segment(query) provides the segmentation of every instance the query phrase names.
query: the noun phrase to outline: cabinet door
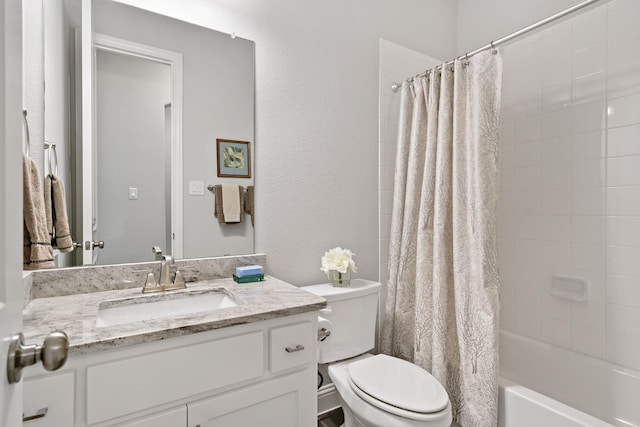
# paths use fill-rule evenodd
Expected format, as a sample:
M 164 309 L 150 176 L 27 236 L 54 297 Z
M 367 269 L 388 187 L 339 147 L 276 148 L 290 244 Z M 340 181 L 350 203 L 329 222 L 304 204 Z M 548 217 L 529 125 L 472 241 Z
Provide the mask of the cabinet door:
M 316 339 L 317 335 L 314 327 L 311 322 L 303 322 L 270 329 L 270 369 L 272 373 L 277 373 L 289 369 L 295 368 L 305 364 L 314 363 L 317 356 Z
M 90 425 L 158 406 L 163 405 L 198 394 L 212 391 L 219 387 L 227 386 L 260 377 L 264 370 L 264 334 L 261 330 L 223 338 L 155 353 L 146 354 L 89 366 L 87 370 L 87 420 Z
M 120 427 L 177 427 L 186 426 L 187 422 L 187 410 L 186 406 L 182 406 L 177 408 L 157 414 L 155 414 L 130 422 L 124 424 Z
M 24 381 L 23 424 L 26 427 L 50 427 L 73 426 L 74 422 L 74 372 L 66 372 L 61 374 L 54 374 L 41 377 L 27 379 Z
M 315 396 L 315 390 L 312 379 L 314 372 L 308 369 L 303 371 L 215 397 L 201 400 L 188 405 L 188 427 L 252 427 L 259 426 L 298 427 L 310 427 L 317 424 L 313 403 Z

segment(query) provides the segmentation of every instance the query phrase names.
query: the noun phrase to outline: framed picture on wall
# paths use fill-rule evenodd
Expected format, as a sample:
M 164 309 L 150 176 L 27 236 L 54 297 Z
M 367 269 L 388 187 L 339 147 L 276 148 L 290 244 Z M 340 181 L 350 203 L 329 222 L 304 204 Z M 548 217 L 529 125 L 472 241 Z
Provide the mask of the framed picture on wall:
M 216 139 L 217 151 L 217 177 L 251 178 L 250 142 L 246 141 L 229 140 L 225 139 Z

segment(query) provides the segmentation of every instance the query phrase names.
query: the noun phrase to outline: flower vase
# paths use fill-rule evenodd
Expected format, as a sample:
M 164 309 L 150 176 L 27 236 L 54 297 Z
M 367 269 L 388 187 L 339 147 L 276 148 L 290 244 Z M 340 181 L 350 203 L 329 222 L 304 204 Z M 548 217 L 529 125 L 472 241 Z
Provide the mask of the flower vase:
M 337 270 L 329 270 L 328 273 L 329 279 L 333 286 L 340 287 L 350 287 L 351 270 L 348 269 L 345 273 L 342 273 Z

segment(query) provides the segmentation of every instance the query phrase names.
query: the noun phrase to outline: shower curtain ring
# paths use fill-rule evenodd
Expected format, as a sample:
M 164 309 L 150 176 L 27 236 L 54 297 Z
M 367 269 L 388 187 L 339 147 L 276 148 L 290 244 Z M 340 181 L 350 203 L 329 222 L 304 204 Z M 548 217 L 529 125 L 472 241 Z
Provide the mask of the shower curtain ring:
M 498 51 L 494 44 L 494 41 L 491 41 L 490 43 L 492 55 L 493 53 L 494 55 L 498 53 Z

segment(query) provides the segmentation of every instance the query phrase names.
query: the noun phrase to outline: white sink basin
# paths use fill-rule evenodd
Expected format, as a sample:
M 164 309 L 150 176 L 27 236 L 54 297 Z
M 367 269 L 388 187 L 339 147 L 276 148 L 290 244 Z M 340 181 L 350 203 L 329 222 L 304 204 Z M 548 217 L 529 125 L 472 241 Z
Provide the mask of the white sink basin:
M 102 301 L 99 305 L 96 323 L 97 327 L 109 326 L 155 319 L 163 319 L 199 313 L 203 314 L 212 312 L 216 310 L 238 306 L 237 302 L 227 290 L 215 288 L 217 289 L 181 292 L 144 295 L 132 298 Z

